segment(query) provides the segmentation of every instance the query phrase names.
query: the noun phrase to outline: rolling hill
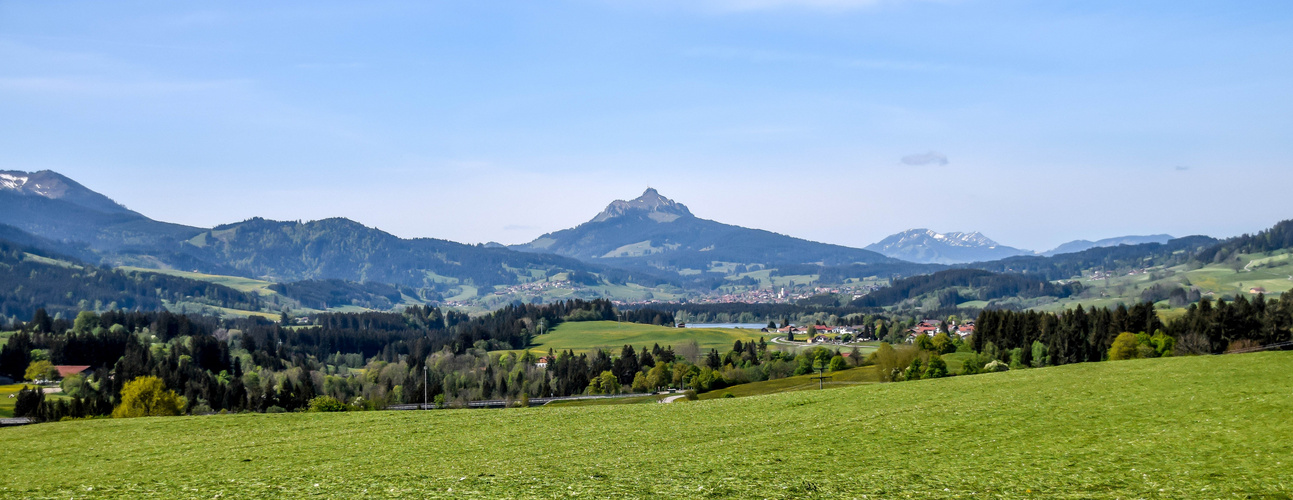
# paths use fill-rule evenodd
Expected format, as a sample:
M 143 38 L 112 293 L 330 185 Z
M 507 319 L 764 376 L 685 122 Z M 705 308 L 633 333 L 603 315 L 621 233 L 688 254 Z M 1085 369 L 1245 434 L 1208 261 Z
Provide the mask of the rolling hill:
M 1040 254 L 1047 256 L 1084 251 L 1093 248 L 1127 245 L 1136 245 L 1148 243 L 1166 243 L 1175 238 L 1170 235 L 1163 234 L 1143 236 L 1126 236 L 1102 239 L 1097 241 L 1077 240 L 1064 243 L 1049 251 Z

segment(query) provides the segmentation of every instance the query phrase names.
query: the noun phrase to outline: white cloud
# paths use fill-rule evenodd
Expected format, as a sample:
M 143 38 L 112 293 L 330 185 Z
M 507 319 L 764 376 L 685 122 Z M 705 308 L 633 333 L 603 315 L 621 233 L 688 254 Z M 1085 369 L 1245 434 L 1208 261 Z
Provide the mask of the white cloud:
M 915 154 L 904 156 L 901 160 L 902 164 L 913 166 L 936 165 L 942 166 L 949 163 L 947 156 L 939 152 L 931 151 L 923 154 Z

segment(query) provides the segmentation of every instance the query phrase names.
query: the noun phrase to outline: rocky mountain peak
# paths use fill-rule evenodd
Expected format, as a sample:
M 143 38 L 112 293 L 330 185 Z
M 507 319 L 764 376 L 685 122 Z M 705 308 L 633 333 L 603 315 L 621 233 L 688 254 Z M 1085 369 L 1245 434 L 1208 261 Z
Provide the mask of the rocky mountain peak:
M 606 209 L 595 217 L 591 222 L 599 222 L 637 212 L 646 212 L 648 217 L 659 222 L 670 222 L 682 217 L 693 217 L 688 208 L 682 204 L 660 195 L 656 189 L 648 187 L 642 195 L 632 200 L 617 200 L 610 203 Z

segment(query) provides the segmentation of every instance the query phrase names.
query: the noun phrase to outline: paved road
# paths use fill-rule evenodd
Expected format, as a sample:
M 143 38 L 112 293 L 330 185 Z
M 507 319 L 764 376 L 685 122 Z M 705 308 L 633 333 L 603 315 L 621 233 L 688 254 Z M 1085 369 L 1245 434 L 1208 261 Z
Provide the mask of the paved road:
M 678 400 L 687 397 L 684 395 L 677 395 L 671 396 L 665 398 L 660 401 L 660 403 L 665 404 L 672 403 Z

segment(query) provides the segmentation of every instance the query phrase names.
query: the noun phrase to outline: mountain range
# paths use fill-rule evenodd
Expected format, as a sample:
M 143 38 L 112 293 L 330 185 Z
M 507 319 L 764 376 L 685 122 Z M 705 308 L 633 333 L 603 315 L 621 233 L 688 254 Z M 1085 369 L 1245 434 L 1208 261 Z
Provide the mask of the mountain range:
M 1058 246 L 1054 249 L 1040 254 L 1046 256 L 1079 252 L 1093 248 L 1112 247 L 1123 245 L 1137 245 L 1149 243 L 1166 243 L 1175 237 L 1165 234 L 1158 235 L 1136 236 L 1127 236 L 1103 239 L 1098 241 L 1080 240 L 1071 241 Z
M 771 232 L 726 224 L 694 216 L 686 206 L 661 195 L 649 187 L 641 196 L 632 200 L 617 200 L 589 221 L 572 228 L 545 234 L 529 243 L 511 247 L 520 251 L 549 253 L 621 267 L 646 267 L 672 272 L 705 272 L 739 266 L 748 270 L 791 264 L 847 265 L 851 264 L 900 266 L 908 263 L 867 250 L 815 242 Z
M 0 240 L 64 255 L 94 264 L 188 271 L 255 278 L 282 283 L 311 281 L 317 284 L 293 287 L 318 297 L 346 287 L 345 294 L 369 293 L 340 282 L 392 284 L 412 290 L 425 301 L 451 296 L 469 299 L 534 281 L 561 280 L 605 288 L 590 293 L 609 293 L 614 286 L 632 284 L 639 290 L 711 290 L 723 285 L 758 285 L 748 274 L 771 269 L 771 275 L 821 275 L 822 279 L 908 276 L 932 273 L 957 264 L 992 269 L 1043 265 L 1015 260 L 1037 254 L 997 243 L 980 233 L 940 233 L 920 228 L 896 234 L 864 249 L 821 243 L 763 230 L 740 227 L 698 217 L 685 206 L 649 188 L 637 199 L 612 201 L 602 212 L 577 227 L 551 232 L 521 245 L 473 245 L 432 238 L 403 239 L 348 219 L 338 218 L 301 222 L 258 218 L 207 228 L 156 221 L 53 171 L 0 171 Z M 1162 243 L 1171 237 L 1157 235 L 1070 242 L 1046 254 L 1051 255 L 1098 247 L 1148 242 Z
M 911 229 L 888 237 L 865 248 L 893 258 L 919 263 L 936 264 L 952 264 L 995 260 L 1020 255 L 1029 255 L 1033 252 L 1001 245 L 978 232 L 965 233 L 959 232 L 940 233 L 927 229 Z

